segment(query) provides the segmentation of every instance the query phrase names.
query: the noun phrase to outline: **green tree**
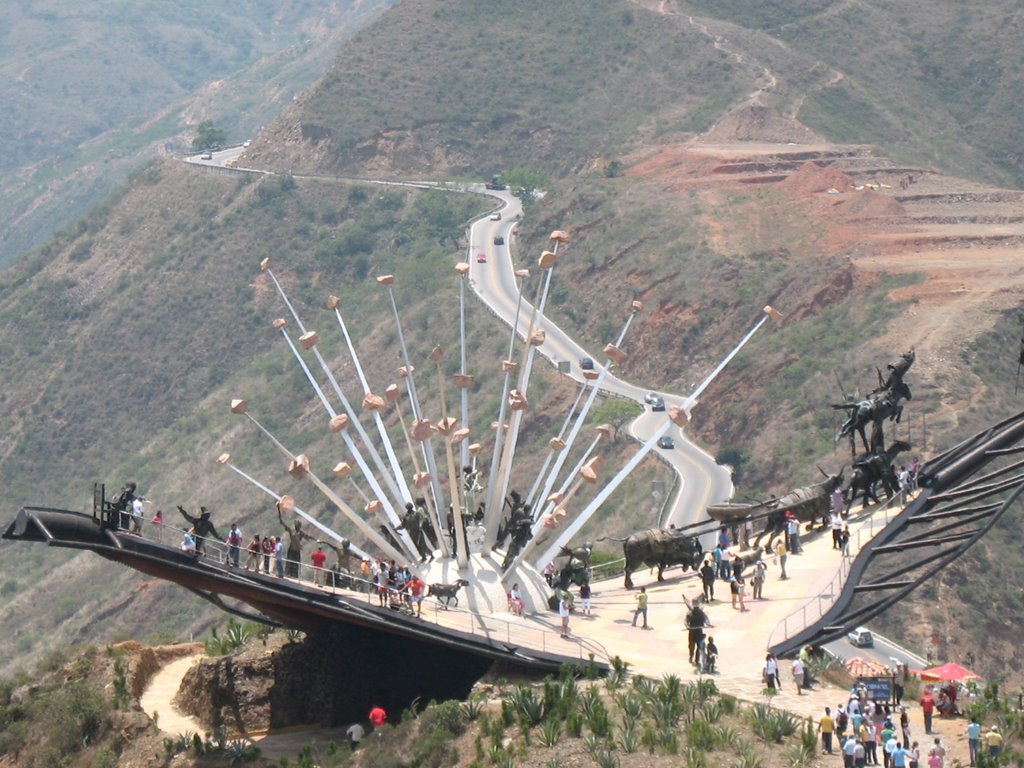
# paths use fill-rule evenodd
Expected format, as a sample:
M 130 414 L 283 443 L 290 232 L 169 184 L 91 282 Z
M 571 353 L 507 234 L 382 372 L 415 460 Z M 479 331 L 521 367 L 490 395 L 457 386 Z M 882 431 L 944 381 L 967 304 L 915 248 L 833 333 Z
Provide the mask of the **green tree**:
M 514 195 L 523 201 L 524 207 L 538 200 L 542 190 L 549 186 L 549 180 L 543 173 L 521 169 L 514 169 L 501 174 L 500 179 L 501 183 L 507 186 Z
M 197 134 L 192 143 L 192 150 L 197 152 L 206 150 L 223 145 L 225 141 L 225 134 L 224 130 L 217 127 L 212 120 L 206 120 L 199 123 L 196 130 Z
M 731 466 L 733 470 L 732 475 L 733 482 L 736 487 L 740 486 L 742 479 L 744 466 L 749 460 L 749 452 L 745 449 L 734 445 L 724 447 L 716 454 L 715 459 L 717 463 Z
M 630 401 L 615 399 L 610 399 L 593 411 L 593 417 L 598 423 L 611 425 L 613 429 L 613 441 L 618 439 L 619 429 L 641 413 L 641 409 L 637 404 Z

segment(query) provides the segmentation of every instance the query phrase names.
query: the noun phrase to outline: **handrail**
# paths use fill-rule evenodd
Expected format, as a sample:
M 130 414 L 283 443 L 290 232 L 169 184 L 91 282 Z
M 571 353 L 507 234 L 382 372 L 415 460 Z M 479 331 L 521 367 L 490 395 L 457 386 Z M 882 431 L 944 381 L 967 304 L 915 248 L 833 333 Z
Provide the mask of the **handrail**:
M 875 536 L 875 518 L 878 512 L 884 513 L 884 523 L 880 525 L 879 530 L 883 529 L 890 521 L 890 510 L 894 501 L 899 501 L 901 507 L 906 505 L 917 493 L 916 492 L 897 492 L 884 503 L 867 510 L 863 508 L 857 519 L 860 523 L 855 538 L 851 535 L 849 553 L 842 556 L 836 573 L 824 588 L 806 601 L 798 608 L 778 622 L 771 632 L 766 647 L 770 648 L 802 631 L 821 619 L 840 594 L 850 573 L 850 565 L 861 551 L 864 545 Z M 868 534 L 862 542 L 862 536 L 866 527 Z
M 538 650 L 559 655 L 570 655 L 559 629 L 547 624 L 539 616 L 525 620 L 542 626 L 530 625 L 519 619 L 511 620 L 494 613 L 488 614 L 463 608 L 444 606 L 439 599 L 431 602 L 434 611 L 419 612 L 419 617 L 437 626 L 512 645 L 520 645 L 527 649 Z M 326 567 L 318 570 L 310 563 L 281 558 L 282 570 L 296 574 L 281 577 L 302 586 L 321 589 L 331 595 L 365 598 L 365 603 L 378 608 L 379 585 L 351 571 Z M 168 546 L 174 546 L 173 536 L 185 535 L 186 530 L 167 523 L 154 524 L 150 518 L 143 521 L 143 534 L 137 534 L 128 529 L 120 528 L 115 532 L 129 536 L 138 536 Z M 235 569 L 229 555 L 229 545 L 214 539 L 196 536 L 204 539 L 207 554 L 196 553 L 196 557 L 225 568 Z M 574 636 L 577 656 L 581 662 L 589 662 L 596 658 L 605 663 L 610 663 L 611 655 L 599 641 Z M 403 612 L 412 613 L 410 594 L 388 586 L 386 605 L 391 605 L 394 599 L 401 597 Z M 263 569 L 264 553 L 260 551 L 255 572 L 277 577 L 275 556 L 270 554 L 271 571 Z M 249 553 L 243 543 L 240 547 L 238 572 L 252 572 L 243 564 Z M 154 538 L 145 537 L 146 527 L 157 530 Z M 559 638 L 557 642 L 552 641 L 557 632 Z M 169 538 L 167 532 L 175 532 Z M 348 583 L 351 587 L 339 586 Z

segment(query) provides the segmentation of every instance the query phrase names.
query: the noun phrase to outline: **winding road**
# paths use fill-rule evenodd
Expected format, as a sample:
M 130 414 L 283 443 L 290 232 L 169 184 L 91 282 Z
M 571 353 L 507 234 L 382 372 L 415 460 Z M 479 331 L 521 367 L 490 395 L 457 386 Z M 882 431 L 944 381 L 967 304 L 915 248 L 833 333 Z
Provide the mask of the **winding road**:
M 502 202 L 501 220 L 495 221 L 486 216 L 470 226 L 468 257 L 471 283 L 476 294 L 498 317 L 511 326 L 514 320 L 519 292 L 510 244 L 514 242 L 514 230 L 523 209 L 520 200 L 508 192 L 485 189 L 481 185 L 473 190 L 494 196 Z M 717 464 L 708 453 L 688 440 L 683 429 L 672 426 L 669 432 L 675 442 L 674 449 L 657 449 L 659 456 L 673 467 L 681 480 L 661 522 L 664 527 L 672 523 L 677 527 L 704 521 L 706 505 L 730 499 L 733 491 L 730 470 Z M 583 357 L 593 357 L 596 369 L 601 370 L 601 356 L 592 355 L 547 317 L 541 316 L 536 325 L 546 332 L 546 340 L 537 351 L 553 365 L 567 361 L 570 365 L 568 376 L 578 382 L 584 381 L 578 360 Z M 668 419 L 666 412 L 653 412 L 643 399 L 651 390 L 639 387 L 608 373 L 602 382 L 601 391 L 637 402 L 645 411 L 629 425 L 629 433 L 640 442 L 647 441 Z M 517 331 L 525 337 L 532 306 L 524 297 Z M 691 407 L 690 398 L 676 394 L 657 392 L 669 407 L 675 405 Z M 486 254 L 486 263 L 477 262 L 478 253 Z M 496 236 L 504 238 L 504 245 L 494 245 Z M 623 345 L 628 350 L 628 336 Z

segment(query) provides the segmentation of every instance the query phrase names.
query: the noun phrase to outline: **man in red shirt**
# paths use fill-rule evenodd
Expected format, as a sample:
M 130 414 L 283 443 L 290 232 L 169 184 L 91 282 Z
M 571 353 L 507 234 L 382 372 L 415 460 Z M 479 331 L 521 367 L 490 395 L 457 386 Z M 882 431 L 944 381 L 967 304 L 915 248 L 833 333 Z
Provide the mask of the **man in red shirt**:
M 386 722 L 386 711 L 378 705 L 373 707 L 370 711 L 368 717 L 375 730 L 379 728 Z
M 415 608 L 417 617 L 421 617 L 422 608 L 422 604 L 424 597 L 424 592 L 426 585 L 418 576 L 414 575 L 406 584 L 404 588 L 408 593 L 410 609 Z
M 925 690 L 920 700 L 920 705 L 922 709 L 926 736 L 931 734 L 932 719 L 935 703 L 931 693 L 931 687 L 925 688 Z
M 311 558 L 314 570 L 313 574 L 314 578 L 314 583 L 318 586 L 324 586 L 324 572 L 323 567 L 327 559 L 327 555 L 323 550 L 322 545 L 318 545 L 317 549 L 312 554 Z

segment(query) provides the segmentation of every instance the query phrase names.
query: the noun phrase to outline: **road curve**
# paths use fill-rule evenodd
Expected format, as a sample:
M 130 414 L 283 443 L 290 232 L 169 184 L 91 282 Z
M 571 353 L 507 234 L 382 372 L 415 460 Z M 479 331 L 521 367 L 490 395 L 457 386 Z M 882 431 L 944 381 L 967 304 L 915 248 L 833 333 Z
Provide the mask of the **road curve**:
M 470 224 L 468 257 L 471 284 L 477 296 L 500 318 L 511 326 L 515 317 L 518 289 L 514 272 L 511 244 L 514 240 L 514 230 L 522 210 L 521 202 L 508 191 L 485 190 L 487 194 L 500 200 L 501 220 L 495 221 L 486 216 Z M 660 524 L 681 526 L 705 520 L 705 506 L 732 498 L 733 488 L 729 470 L 717 464 L 709 454 L 689 440 L 682 429 L 672 426 L 669 432 L 675 442 L 675 449 L 656 449 L 661 458 L 672 466 L 679 478 L 676 492 L 661 518 Z M 564 360 L 570 363 L 569 377 L 578 382 L 584 381 L 578 363 L 580 357 L 591 356 L 598 371 L 603 363 L 603 355 L 591 354 L 548 318 L 541 315 L 536 324 L 546 332 L 546 341 L 537 351 L 554 366 Z M 629 434 L 643 443 L 665 424 L 668 418 L 666 412 L 652 412 L 643 397 L 650 391 L 632 384 L 608 373 L 602 384 L 602 391 L 637 402 L 645 411 L 629 425 Z M 532 307 L 524 298 L 517 331 L 524 337 Z M 685 404 L 689 398 L 680 394 L 658 392 L 668 406 Z M 495 245 L 496 236 L 504 237 L 504 245 Z M 486 262 L 478 263 L 477 254 L 485 254 Z M 475 191 L 485 192 L 481 184 Z M 535 265 L 523 264 L 527 268 L 535 269 Z M 623 346 L 628 349 L 628 336 Z M 660 522 L 652 520 L 652 527 Z

